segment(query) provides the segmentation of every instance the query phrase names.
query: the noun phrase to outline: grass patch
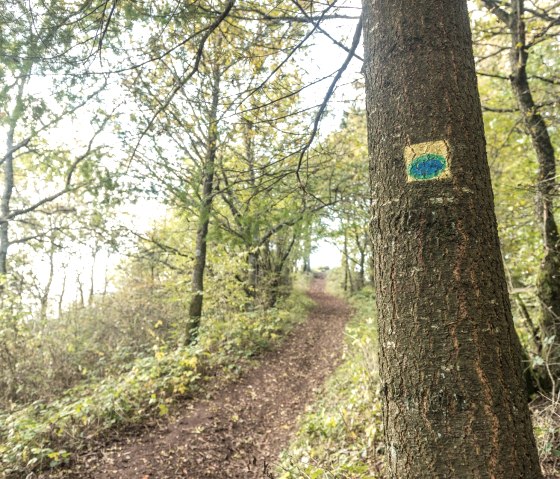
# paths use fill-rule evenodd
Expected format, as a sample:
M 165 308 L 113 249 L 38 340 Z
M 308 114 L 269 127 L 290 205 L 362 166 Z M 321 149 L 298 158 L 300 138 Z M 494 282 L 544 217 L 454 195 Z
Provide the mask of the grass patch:
M 287 450 L 283 452 L 277 474 L 282 479 L 332 479 L 336 478 L 369 479 L 382 477 L 383 461 L 381 408 L 378 393 L 376 346 L 375 309 L 372 290 L 366 289 L 348 299 L 354 308 L 354 314 L 346 329 L 346 343 L 343 363 L 325 385 L 321 399 L 315 403 L 302 419 L 296 438 Z
M 378 395 L 377 358 L 377 337 L 375 327 L 374 291 L 366 289 L 348 298 L 354 309 L 353 317 L 346 329 L 347 338 L 344 361 L 324 387 L 321 399 L 312 405 L 301 421 L 295 440 L 282 454 L 278 471 L 279 479 L 380 479 L 384 477 L 383 450 L 384 450 L 380 399 Z M 531 404 L 533 424 L 543 473 L 546 478 L 560 478 L 560 394 L 556 393 L 549 397 L 541 396 Z M 340 271 L 333 271 L 329 276 L 328 290 L 334 294 L 343 295 Z
M 545 478 L 560 478 L 560 397 L 557 393 L 547 397 L 542 396 L 534 401 L 531 406 L 535 436 L 538 448 L 541 465 Z

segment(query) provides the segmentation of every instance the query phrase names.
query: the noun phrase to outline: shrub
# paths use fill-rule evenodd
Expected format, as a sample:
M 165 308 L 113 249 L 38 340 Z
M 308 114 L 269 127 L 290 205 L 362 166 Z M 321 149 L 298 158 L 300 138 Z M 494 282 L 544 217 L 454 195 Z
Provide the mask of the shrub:
M 219 316 L 205 316 L 199 343 L 190 347 L 176 347 L 162 343 L 154 345 L 151 351 L 134 360 L 121 372 L 101 379 L 93 378 L 69 389 L 60 397 L 51 401 L 37 400 L 17 410 L 0 414 L 0 468 L 6 476 L 18 477 L 33 470 L 56 466 L 69 460 L 72 454 L 100 440 L 106 431 L 131 424 L 155 415 L 165 415 L 174 401 L 192 392 L 200 382 L 203 372 L 218 367 L 229 369 L 241 367 L 246 359 L 269 347 L 298 322 L 305 318 L 309 301 L 301 291 L 296 291 L 274 309 L 235 313 Z

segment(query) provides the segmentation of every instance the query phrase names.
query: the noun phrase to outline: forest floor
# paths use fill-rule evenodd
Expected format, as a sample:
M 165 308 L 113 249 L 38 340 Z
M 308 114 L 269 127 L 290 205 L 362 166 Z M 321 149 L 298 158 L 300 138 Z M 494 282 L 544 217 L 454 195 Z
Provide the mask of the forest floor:
M 279 453 L 288 445 L 291 434 L 295 431 L 298 418 L 314 400 L 323 383 L 339 364 L 342 356 L 344 327 L 350 315 L 350 308 L 343 300 L 325 292 L 325 278 L 314 278 L 308 294 L 316 302 L 307 320 L 292 330 L 276 349 L 261 355 L 255 367 L 247 370 L 234 382 L 219 382 L 208 389 L 204 395 L 184 402 L 165 421 L 156 421 L 121 435 L 113 443 L 78 457 L 71 467 L 44 474 L 40 478 L 121 479 L 258 479 L 273 478 L 275 462 Z

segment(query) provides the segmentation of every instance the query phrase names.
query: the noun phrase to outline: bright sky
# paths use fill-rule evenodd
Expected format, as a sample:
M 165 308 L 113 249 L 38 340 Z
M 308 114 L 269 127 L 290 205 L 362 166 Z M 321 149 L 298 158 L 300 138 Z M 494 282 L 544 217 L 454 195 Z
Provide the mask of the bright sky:
M 304 81 L 310 82 L 337 71 L 346 59 L 347 52 L 337 46 L 326 35 L 316 34 L 305 56 L 299 54 L 299 63 L 305 68 Z M 356 91 L 350 84 L 360 77 L 361 62 L 354 59 L 339 82 L 336 92 L 329 105 L 328 113 L 321 122 L 319 136 L 325 136 L 339 126 L 342 113 L 348 106 L 348 101 L 356 98 Z M 78 293 L 77 284 L 78 276 L 85 285 L 85 289 L 89 290 L 92 267 L 91 253 L 86 249 L 81 250 L 77 246 L 75 255 L 60 259 L 56 268 L 61 268 L 63 263 L 68 265 L 66 270 L 67 280 L 65 302 L 75 301 Z M 160 201 L 144 200 L 138 204 L 125 207 L 119 219 L 123 224 L 139 232 L 147 232 L 165 213 L 165 207 Z M 342 255 L 339 248 L 330 241 L 322 239 L 314 246 L 315 250 L 311 257 L 312 268 L 324 266 L 332 268 L 340 265 Z M 117 256 L 108 256 L 102 253 L 95 264 L 93 279 L 96 292 L 103 291 L 106 273 L 111 276 L 121 258 Z M 350 46 L 357 20 L 349 21 L 327 21 L 321 26 L 333 37 L 344 44 Z M 303 91 L 302 103 L 307 106 L 320 104 L 333 78 L 329 78 Z M 68 131 L 81 132 L 92 130 L 86 115 L 80 120 L 75 120 L 74 124 L 61 126 L 61 141 L 69 141 Z M 358 15 L 361 7 L 361 0 L 341 0 L 336 4 L 352 8 L 343 13 Z M 35 273 L 46 281 L 48 265 L 38 257 L 32 267 Z M 109 103 L 118 101 L 119 92 L 115 89 L 107 92 L 105 97 L 110 99 Z M 53 293 L 58 295 L 61 288 L 61 276 L 53 287 Z M 361 43 L 357 54 L 364 56 Z M 76 141 L 80 143 L 79 138 L 74 135 Z M 475 9 L 471 1 L 470 8 Z
M 78 298 L 78 279 L 83 283 L 85 292 L 89 291 L 92 267 L 95 292 L 103 291 L 107 271 L 110 278 L 121 257 L 109 256 L 104 253 L 99 256 L 94 268 L 89 249 L 76 246 L 75 253 L 66 256 L 60 255 L 55 267 L 58 271 L 52 289 L 53 296 L 60 294 L 62 287 L 62 275 L 60 271 L 64 264 L 67 277 L 66 282 L 65 304 L 74 301 Z M 332 40 L 321 34 L 317 34 L 308 50 L 305 58 L 301 55 L 301 63 L 305 68 L 304 80 L 309 82 L 337 71 L 346 59 L 347 52 L 333 44 Z M 350 83 L 360 77 L 361 62 L 353 60 L 339 82 L 336 92 L 329 105 L 328 114 L 322 120 L 319 135 L 325 135 L 339 126 L 342 113 L 348 106 L 348 101 L 356 98 L 356 92 Z M 159 201 L 145 200 L 136 205 L 131 205 L 125 208 L 119 220 L 131 228 L 139 232 L 146 232 L 165 212 L 165 208 Z M 60 126 L 60 138 L 54 138 L 58 143 L 84 143 L 77 135 L 90 135 L 92 129 L 86 114 L 68 124 L 64 123 Z M 340 265 L 341 254 L 338 248 L 326 241 L 321 241 L 315 246 L 316 250 L 311 257 L 312 267 L 327 266 L 331 268 Z M 322 26 L 330 35 L 349 47 L 357 21 L 326 21 Z M 302 103 L 307 106 L 321 104 L 332 79 L 329 78 L 303 91 Z M 36 256 L 31 268 L 44 283 L 47 279 L 48 265 L 44 259 Z M 356 8 L 345 13 L 355 15 L 359 14 L 360 0 L 341 0 L 337 4 Z M 110 89 L 104 96 L 112 103 L 117 101 L 118 93 L 113 94 Z M 102 143 L 116 141 L 111 132 L 102 138 Z M 45 88 L 43 80 L 39 79 L 31 88 Z M 359 55 L 362 49 L 360 44 Z
M 310 263 L 313 270 L 323 267 L 334 268 L 341 265 L 342 255 L 340 249 L 330 241 L 326 240 L 320 240 L 316 246 L 317 249 L 311 254 Z
M 311 81 L 338 70 L 346 58 L 347 52 L 337 46 L 326 35 L 317 35 L 305 59 L 303 59 L 307 73 L 305 80 Z M 329 114 L 321 121 L 320 135 L 325 135 L 339 127 L 342 114 L 349 106 L 347 102 L 356 98 L 356 90 L 351 86 L 351 82 L 361 77 L 360 71 L 362 64 L 355 59 L 350 64 L 345 73 L 339 82 L 335 95 L 329 104 Z M 137 207 L 130 209 L 130 220 L 139 231 L 146 231 L 162 215 L 163 209 L 161 204 L 152 201 L 140 203 Z M 323 240 L 315 245 L 316 251 L 311 255 L 312 268 L 327 266 L 331 268 L 339 266 L 341 262 L 341 250 L 327 240 Z M 346 45 L 350 46 L 357 20 L 350 21 L 333 21 L 325 22 L 323 28 L 332 36 Z M 321 103 L 332 80 L 330 78 L 309 89 L 304 90 L 302 101 L 305 105 L 315 105 Z M 361 7 L 361 0 L 348 0 L 338 3 L 356 9 L 345 13 L 358 15 Z M 363 50 L 361 43 L 357 54 L 362 56 Z

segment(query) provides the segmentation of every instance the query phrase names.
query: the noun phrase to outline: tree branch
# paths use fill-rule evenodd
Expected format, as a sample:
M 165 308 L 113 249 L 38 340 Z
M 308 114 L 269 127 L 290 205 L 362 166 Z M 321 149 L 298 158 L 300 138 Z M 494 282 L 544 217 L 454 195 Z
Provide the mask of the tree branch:
M 501 21 L 507 25 L 509 25 L 511 21 L 511 14 L 499 6 L 495 0 L 482 0 L 487 9 L 497 17 Z
M 313 142 L 318 131 L 319 124 L 325 111 L 329 101 L 334 93 L 337 84 L 352 59 L 357 48 L 361 37 L 363 22 L 363 16 L 361 16 L 356 28 L 350 50 L 343 64 L 336 74 L 327 92 L 316 116 L 311 134 L 306 144 L 300 153 L 296 170 L 296 175 L 299 183 L 303 187 L 303 183 L 301 179 L 300 172 L 303 162 L 304 157 Z
M 143 138 L 153 125 L 158 116 L 167 108 L 179 90 L 198 72 L 202 58 L 204 49 L 206 42 L 210 36 L 220 25 L 227 17 L 234 5 L 235 0 L 228 0 L 226 7 L 216 20 L 209 26 L 202 38 L 197 50 L 193 66 L 190 72 L 180 80 L 167 97 L 163 103 L 156 111 L 151 118 L 139 138 L 135 146 L 131 155 L 131 159 L 134 157 Z

